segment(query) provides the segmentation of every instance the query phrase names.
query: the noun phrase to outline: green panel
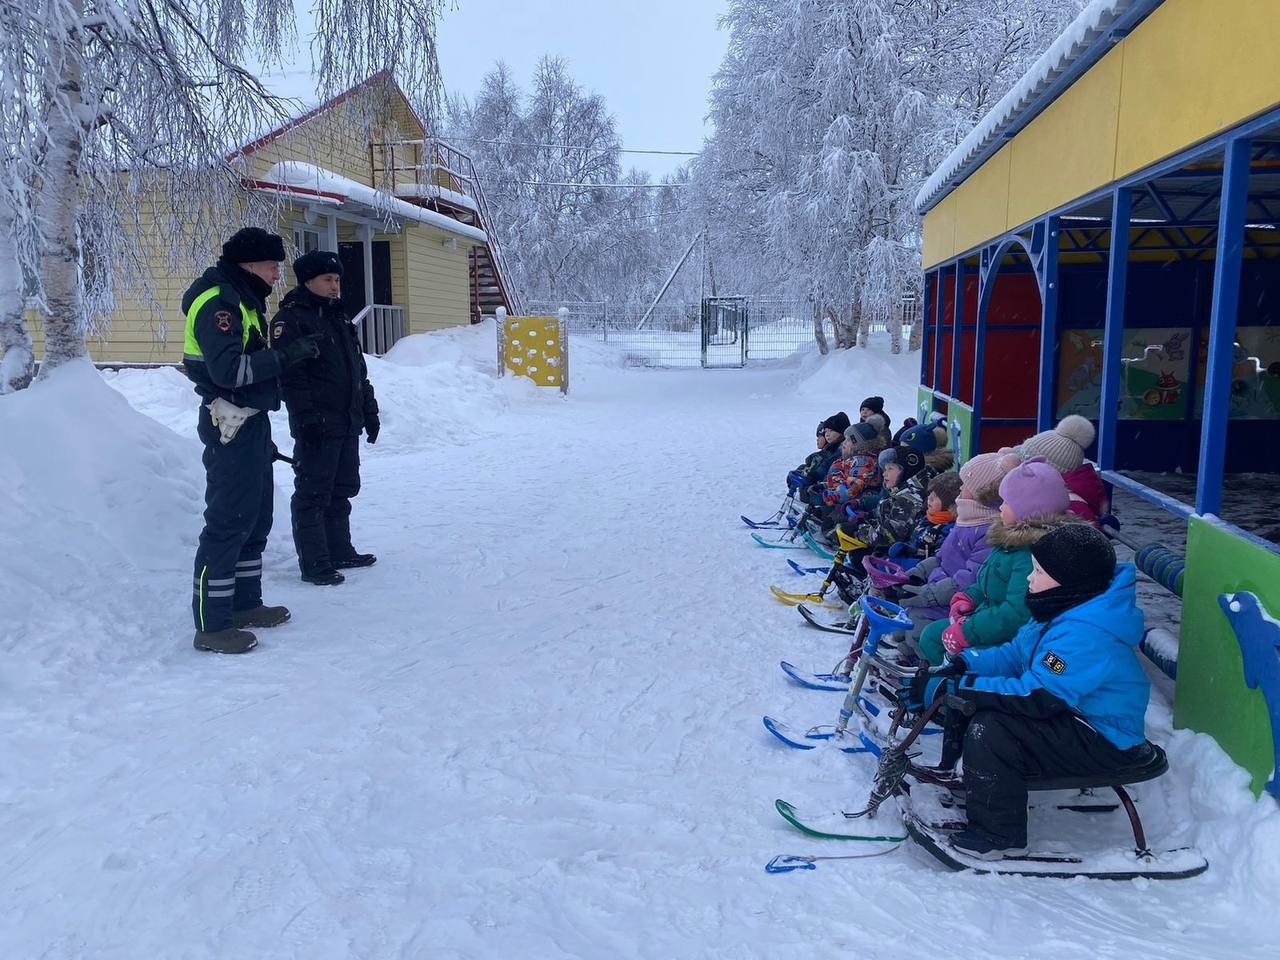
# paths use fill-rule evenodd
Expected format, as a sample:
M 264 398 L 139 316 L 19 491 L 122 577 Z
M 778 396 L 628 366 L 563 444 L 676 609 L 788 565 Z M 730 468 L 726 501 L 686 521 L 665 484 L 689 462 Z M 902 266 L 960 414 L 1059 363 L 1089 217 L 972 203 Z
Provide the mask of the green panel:
M 960 426 L 960 434 L 958 448 L 954 451 L 957 459 L 957 466 L 962 465 L 974 454 L 973 411 L 958 402 L 954 402 L 949 405 L 948 415 L 951 422 Z
M 928 414 L 934 409 L 933 390 L 925 386 L 919 386 L 917 396 L 917 408 L 913 415 L 917 421 L 923 423 L 927 421 Z
M 1254 593 L 1271 612 L 1280 612 L 1280 555 L 1248 541 L 1204 519 L 1193 517 L 1189 524 L 1174 716 L 1175 725 L 1210 734 L 1236 762 L 1252 775 L 1254 793 L 1260 793 L 1273 768 L 1274 750 L 1269 716 L 1261 690 L 1246 688 L 1242 672 L 1242 658 L 1236 637 L 1217 601 L 1220 594 L 1247 591 Z

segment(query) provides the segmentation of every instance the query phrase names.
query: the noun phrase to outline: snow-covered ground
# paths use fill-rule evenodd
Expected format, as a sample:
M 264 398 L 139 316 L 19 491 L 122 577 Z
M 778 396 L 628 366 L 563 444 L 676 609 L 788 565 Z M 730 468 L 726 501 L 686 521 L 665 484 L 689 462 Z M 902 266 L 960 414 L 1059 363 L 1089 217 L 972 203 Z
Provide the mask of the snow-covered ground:
M 754 547 L 736 517 L 772 511 L 785 473 L 809 450 L 815 420 L 877 392 L 897 422 L 913 407 L 917 357 L 856 352 L 821 361 L 809 351 L 767 368 L 724 373 L 627 369 L 615 348 L 576 341 L 568 400 L 493 375 L 493 330 L 481 328 L 407 340 L 370 368 L 384 408 L 382 439 L 364 453 L 364 489 L 355 506 L 356 545 L 381 559 L 339 588 L 310 588 L 297 579 L 287 524 L 288 469 L 277 466 L 276 531 L 266 558 L 266 595 L 295 613 L 248 657 L 218 658 L 191 650 L 188 583 L 203 493 L 193 394 L 172 371 L 128 371 L 103 378 L 81 367 L 0 402 L 0 645 L 0 710 L 1 958 L 430 958 L 677 957 L 1229 958 L 1273 956 L 1280 871 L 1280 808 L 1247 793 L 1245 776 L 1206 737 L 1170 731 L 1168 704 L 1152 703 L 1149 733 L 1168 747 L 1174 771 L 1139 792 L 1152 837 L 1197 842 L 1212 862 L 1207 875 L 1184 882 L 1035 881 L 947 874 L 912 849 L 783 877 L 762 868 L 775 853 L 848 853 L 795 834 L 771 810 L 776 796 L 830 810 L 865 800 L 872 766 L 865 757 L 787 751 L 761 728 L 764 712 L 806 723 L 833 720 L 836 701 L 786 684 L 776 661 L 830 666 L 841 638 L 808 630 L 765 589 L 791 576 L 780 553 Z M 1098 833 L 1123 835 L 1115 813 L 1099 820 Z

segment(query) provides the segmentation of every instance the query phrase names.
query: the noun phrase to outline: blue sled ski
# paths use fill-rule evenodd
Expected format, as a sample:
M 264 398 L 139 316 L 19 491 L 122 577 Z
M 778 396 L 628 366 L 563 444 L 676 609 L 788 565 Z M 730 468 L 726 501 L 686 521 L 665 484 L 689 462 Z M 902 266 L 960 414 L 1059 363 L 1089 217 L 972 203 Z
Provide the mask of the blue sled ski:
M 780 666 L 783 672 L 792 680 L 799 685 L 808 689 L 839 692 L 847 692 L 851 677 L 828 673 L 818 674 L 803 671 L 786 661 L 781 661 Z
M 810 532 L 806 530 L 801 535 L 809 549 L 824 559 L 830 560 L 834 560 L 834 553 L 828 550 L 816 541 L 813 537 Z
M 797 550 L 803 550 L 808 548 L 802 543 L 769 541 L 765 539 L 757 532 L 753 532 L 750 537 L 758 544 L 763 547 L 774 549 Z
M 795 559 L 788 558 L 787 562 L 789 566 L 796 574 L 803 575 L 815 575 L 820 574 L 824 575 L 828 572 L 829 568 L 825 567 L 802 567 Z
M 742 514 L 740 518 L 747 526 L 753 529 L 789 529 L 788 525 L 780 521 L 768 521 L 766 522 L 754 521 Z
M 767 716 L 763 718 L 764 727 L 779 740 L 791 748 L 803 750 L 812 750 L 823 743 L 834 739 L 834 725 L 824 725 L 815 727 L 803 733 L 798 733 L 783 722 Z M 847 729 L 840 750 L 845 753 L 854 753 L 879 752 L 870 741 L 861 734 Z

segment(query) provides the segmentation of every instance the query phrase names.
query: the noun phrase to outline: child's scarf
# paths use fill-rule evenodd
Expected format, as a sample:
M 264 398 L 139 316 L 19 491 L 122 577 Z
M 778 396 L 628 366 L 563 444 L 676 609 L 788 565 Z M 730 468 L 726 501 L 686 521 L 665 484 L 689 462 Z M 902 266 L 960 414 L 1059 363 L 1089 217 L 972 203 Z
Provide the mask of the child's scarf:
M 956 501 L 957 515 L 956 526 L 969 527 L 990 524 L 999 518 L 1000 513 L 998 509 L 986 505 L 974 500 L 959 497 Z

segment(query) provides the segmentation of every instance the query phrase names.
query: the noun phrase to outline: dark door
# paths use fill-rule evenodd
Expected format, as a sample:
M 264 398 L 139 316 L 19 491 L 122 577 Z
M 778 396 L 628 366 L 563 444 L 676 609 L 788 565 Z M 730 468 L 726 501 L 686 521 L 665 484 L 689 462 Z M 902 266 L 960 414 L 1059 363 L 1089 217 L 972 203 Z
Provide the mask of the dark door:
M 342 301 L 348 316 L 353 318 L 366 306 L 366 299 L 363 248 L 362 242 L 340 242 L 338 252 L 343 271 L 342 288 Z M 374 293 L 373 303 L 393 306 L 392 295 L 390 259 L 390 241 L 376 240 L 372 242 L 372 258 Z

